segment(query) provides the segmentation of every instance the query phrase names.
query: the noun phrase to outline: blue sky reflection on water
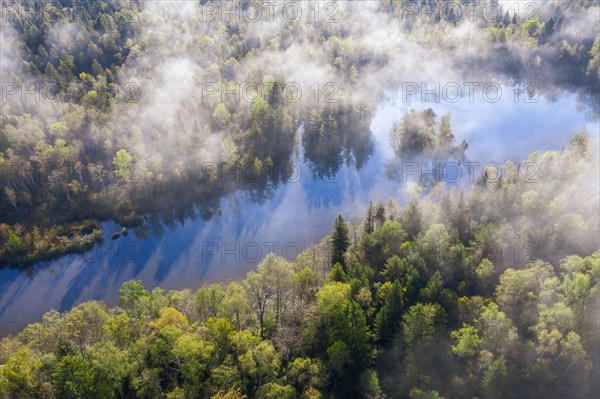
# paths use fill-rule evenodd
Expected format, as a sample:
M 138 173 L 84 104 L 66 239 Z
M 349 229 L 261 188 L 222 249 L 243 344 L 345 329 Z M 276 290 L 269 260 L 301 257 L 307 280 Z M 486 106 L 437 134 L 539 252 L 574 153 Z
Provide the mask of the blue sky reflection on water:
M 152 234 L 145 240 L 139 239 L 133 231 L 117 240 L 111 240 L 111 234 L 120 228 L 111 222 L 103 222 L 104 244 L 86 255 L 71 255 L 47 264 L 37 265 L 29 271 L 10 269 L 0 270 L 0 316 L 3 323 L 21 323 L 39 320 L 42 314 L 53 308 L 63 311 L 85 300 L 100 299 L 116 305 L 120 284 L 131 279 L 141 279 L 147 288 L 159 286 L 165 289 L 196 288 L 205 282 L 222 281 L 239 277 L 255 267 L 272 247 L 277 254 L 292 258 L 302 249 L 329 233 L 333 219 L 340 212 L 347 218 L 361 216 L 369 201 L 382 201 L 392 197 L 401 202 L 405 194 L 404 184 L 385 178 L 385 165 L 394 156 L 389 141 L 389 132 L 394 122 L 411 108 L 419 110 L 431 107 L 438 114 L 451 111 L 455 137 L 458 142 L 465 140 L 469 143 L 467 158 L 482 165 L 491 162 L 503 163 L 507 160 L 522 161 L 533 151 L 541 152 L 562 148 L 576 131 L 585 126 L 593 139 L 597 140 L 600 128 L 598 119 L 579 109 L 576 94 L 562 96 L 553 102 L 540 97 L 537 103 L 515 102 L 513 96 L 505 95 L 496 103 L 481 101 L 470 103 L 467 98 L 454 103 L 402 103 L 399 99 L 382 102 L 376 110 L 371 127 L 376 146 L 369 161 L 360 171 L 351 166 L 342 166 L 336 177 L 315 182 L 299 148 L 297 163 L 299 172 L 292 181 L 278 187 L 271 197 L 260 203 L 253 202 L 246 193 L 239 192 L 221 200 L 220 212 L 208 221 L 199 217 L 170 226 L 162 225 L 162 234 Z

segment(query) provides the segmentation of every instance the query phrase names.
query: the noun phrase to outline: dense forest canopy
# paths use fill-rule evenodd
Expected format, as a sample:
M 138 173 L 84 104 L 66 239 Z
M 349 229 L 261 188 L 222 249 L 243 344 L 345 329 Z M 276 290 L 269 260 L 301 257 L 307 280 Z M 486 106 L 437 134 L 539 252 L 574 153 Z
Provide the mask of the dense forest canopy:
M 472 88 L 485 98 L 484 83 L 511 88 L 509 95 L 554 99 L 571 92 L 595 115 L 600 108 L 600 4 L 594 0 L 547 2 L 396 0 L 316 2 L 186 1 L 122 1 L 2 0 L 0 148 L 0 266 L 23 268 L 70 253 L 87 251 L 104 238 L 100 223 L 111 219 L 120 226 L 113 239 L 132 231 L 142 240 L 164 225 L 196 218 L 210 219 L 221 213 L 220 200 L 241 191 L 257 202 L 265 202 L 290 179 L 292 159 L 303 158 L 314 181 L 334 179 L 343 167 L 364 168 L 377 151 L 371 125 L 376 107 L 399 92 L 415 101 L 406 113 L 396 115 L 385 140 L 394 158 L 384 165 L 385 178 L 398 179 L 398 163 L 468 162 L 468 143 L 455 138 L 456 118 L 418 102 L 429 89 L 449 84 Z M 600 157 L 597 134 L 575 126 L 565 147 L 487 167 L 472 184 L 451 185 L 442 175 L 403 181 L 406 198 L 370 203 L 359 218 L 341 214 L 333 219 L 331 233 L 290 260 L 271 253 L 243 278 L 179 290 L 145 287 L 139 279 L 123 283 L 116 306 L 97 300 L 82 302 L 64 312 L 53 310 L 14 334 L 0 337 L 0 398 L 191 398 L 236 399 L 405 398 L 409 399 L 600 397 L 599 295 L 600 261 Z

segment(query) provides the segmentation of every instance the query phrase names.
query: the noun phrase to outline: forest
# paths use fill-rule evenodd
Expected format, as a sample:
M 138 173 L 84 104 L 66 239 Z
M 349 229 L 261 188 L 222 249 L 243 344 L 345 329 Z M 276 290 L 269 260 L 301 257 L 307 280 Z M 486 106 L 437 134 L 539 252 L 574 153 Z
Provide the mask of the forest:
M 198 213 L 210 220 L 221 198 L 237 190 L 251 193 L 256 201 L 263 201 L 289 179 L 291 159 L 299 141 L 315 180 L 331 177 L 344 165 L 364 166 L 373 153 L 370 119 L 377 101 L 408 80 L 428 82 L 495 79 L 529 95 L 559 96 L 560 90 L 573 90 L 597 112 L 600 77 L 600 41 L 597 18 L 598 4 L 593 1 L 554 2 L 536 10 L 536 19 L 524 11 L 504 10 L 497 0 L 485 5 L 497 11 L 492 19 L 478 9 L 473 19 L 443 15 L 443 0 L 339 2 L 332 17 L 324 12 L 290 20 L 277 7 L 273 21 L 214 17 L 210 7 L 225 7 L 223 2 L 193 2 L 47 1 L 3 2 L 6 22 L 2 27 L 2 106 L 0 128 L 0 265 L 22 267 L 70 253 L 87 251 L 103 238 L 99 221 L 114 220 L 123 227 L 134 228 L 139 237 L 149 236 L 159 220 L 179 222 Z M 466 147 L 464 143 L 452 152 L 460 158 Z M 404 156 L 416 149 L 409 146 L 397 153 Z M 248 1 L 235 3 L 243 11 Z
M 4 398 L 386 398 L 421 398 L 597 397 L 600 393 L 598 331 L 598 282 L 600 275 L 599 227 L 598 192 L 598 151 L 585 132 L 578 132 L 563 150 L 529 155 L 540 166 L 535 183 L 525 179 L 527 172 L 508 161 L 499 172 L 484 173 L 468 194 L 437 182 L 424 196 L 417 191 L 404 207 L 394 202 L 370 204 L 359 224 L 347 223 L 341 214 L 333 222 L 332 233 L 303 252 L 292 262 L 271 253 L 241 280 L 204 285 L 196 290 L 148 290 L 136 279 L 122 285 L 118 306 L 110 307 L 99 301 L 85 302 L 66 312 L 51 311 L 17 335 L 3 338 L 0 347 L 0 396 Z
M 598 133 L 574 124 L 566 130 L 571 137 L 555 147 L 548 131 L 545 143 L 530 149 L 527 139 L 540 133 L 516 126 L 507 146 L 526 150 L 526 159 L 503 159 L 503 164 L 487 164 L 473 182 L 453 184 L 442 174 L 417 175 L 406 181 L 399 168 L 408 161 L 429 164 L 453 160 L 462 168 L 475 147 L 495 134 L 484 124 L 479 143 L 466 139 L 464 116 L 449 104 L 406 103 L 393 109 L 388 125 L 374 123 L 378 110 L 397 101 L 400 88 L 475 85 L 480 100 L 485 81 L 503 88 L 516 100 L 555 104 L 566 98 L 592 117 L 588 126 L 598 127 L 600 116 L 600 4 L 598 0 L 530 1 L 485 0 L 478 5 L 469 0 L 266 1 L 156 0 L 3 0 L 0 30 L 0 318 L 18 300 L 27 314 L 28 293 L 58 306 L 9 335 L 0 321 L 0 399 L 303 399 L 600 398 L 599 289 L 600 267 L 600 157 Z M 330 219 L 317 211 L 338 205 L 309 191 L 328 190 L 302 181 L 293 186 L 312 206 L 302 223 L 293 224 L 279 211 L 277 222 L 289 230 L 308 230 L 325 220 L 327 231 L 305 245 L 294 260 L 270 252 L 249 272 L 180 289 L 148 283 L 147 264 L 187 261 L 149 253 L 148 260 L 130 267 L 114 261 L 57 263 L 68 255 L 87 254 L 111 237 L 118 244 L 129 238 L 156 244 L 190 220 L 203 220 L 215 241 L 220 239 L 225 202 L 241 192 L 250 200 L 230 207 L 273 203 L 274 213 L 231 222 L 236 233 L 273 218 L 283 200 L 278 189 L 290 184 L 295 160 L 307 165 L 311 182 L 348 179 L 334 189 L 352 191 L 360 184 L 382 178 L 386 184 L 402 182 L 402 189 L 384 202 L 376 192 L 361 205 L 359 216 L 339 207 Z M 116 300 L 80 299 L 88 282 L 108 291 L 115 280 L 120 288 Z M 499 104 L 497 119 L 528 118 Z M 548 107 L 551 121 L 569 117 L 568 112 Z M 97 283 L 95 269 L 111 268 L 110 277 Z M 392 155 L 374 166 L 368 162 L 387 153 Z M 473 120 L 480 116 L 475 105 L 466 112 Z M 187 263 L 198 274 L 205 272 L 198 263 Z M 290 16 L 290 2 L 303 11 Z M 44 271 L 47 280 L 35 280 Z

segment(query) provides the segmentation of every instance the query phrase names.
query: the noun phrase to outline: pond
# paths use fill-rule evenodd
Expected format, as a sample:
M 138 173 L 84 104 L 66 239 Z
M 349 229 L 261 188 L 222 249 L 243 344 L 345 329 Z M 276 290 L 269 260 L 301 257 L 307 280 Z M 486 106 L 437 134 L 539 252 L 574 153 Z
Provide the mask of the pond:
M 198 288 L 203 283 L 239 278 L 254 268 L 270 250 L 292 260 L 298 252 L 330 233 L 334 217 L 341 213 L 347 219 L 362 216 L 369 202 L 385 201 L 391 197 L 401 203 L 406 195 L 406 184 L 386 177 L 386 164 L 395 156 L 389 140 L 389 130 L 411 107 L 417 110 L 432 108 L 438 115 L 451 111 L 454 134 L 458 143 L 465 139 L 469 144 L 467 158 L 474 166 L 472 170 L 476 178 L 486 163 L 525 160 L 530 152 L 562 149 L 575 132 L 585 126 L 593 139 L 598 139 L 599 121 L 588 108 L 582 106 L 577 94 L 566 94 L 551 101 L 540 97 L 537 102 L 516 101 L 512 95 L 502 96 L 498 102 L 461 100 L 454 103 L 404 102 L 399 92 L 382 101 L 375 111 L 371 124 L 374 149 L 367 163 L 359 171 L 353 166 L 343 165 L 332 178 L 314 179 L 299 144 L 294 159 L 295 171 L 287 183 L 278 187 L 268 199 L 257 204 L 247 193 L 238 192 L 220 200 L 220 208 L 210 220 L 199 218 L 185 220 L 182 224 L 162 225 L 162 232 L 153 232 L 147 239 L 139 239 L 133 231 L 115 240 L 110 236 L 121 228 L 110 221 L 103 223 L 104 242 L 88 254 L 67 256 L 54 261 L 38 264 L 27 270 L 0 269 L 0 314 L 3 335 L 17 330 L 25 323 L 38 321 L 44 313 L 52 309 L 63 311 L 83 301 L 97 299 L 116 305 L 121 284 L 131 279 L 141 279 L 146 288 L 159 287 L 166 289 Z M 458 184 L 468 185 L 469 173 L 463 173 Z

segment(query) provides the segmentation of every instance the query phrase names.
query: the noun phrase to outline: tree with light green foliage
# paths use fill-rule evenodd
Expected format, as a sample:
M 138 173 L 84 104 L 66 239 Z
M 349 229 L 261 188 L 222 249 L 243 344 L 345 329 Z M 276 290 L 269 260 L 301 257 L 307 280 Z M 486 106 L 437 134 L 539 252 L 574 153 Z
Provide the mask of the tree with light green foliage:
M 115 176 L 120 179 L 125 180 L 129 178 L 131 170 L 130 170 L 133 158 L 125 149 L 121 149 L 117 151 L 112 163 L 113 163 Z
M 69 127 L 67 125 L 64 121 L 59 121 L 50 125 L 49 130 L 50 135 L 57 138 L 64 138 L 68 132 L 69 131 Z
M 230 122 L 231 118 L 231 114 L 228 110 L 224 103 L 219 103 L 215 108 L 212 116 L 217 123 L 222 129 L 224 127 Z
M 452 347 L 452 352 L 458 356 L 457 365 L 463 357 L 468 358 L 473 357 L 478 354 L 481 346 L 481 340 L 478 334 L 478 331 L 476 327 L 464 323 L 461 329 L 451 332 L 451 338 L 455 343 Z

